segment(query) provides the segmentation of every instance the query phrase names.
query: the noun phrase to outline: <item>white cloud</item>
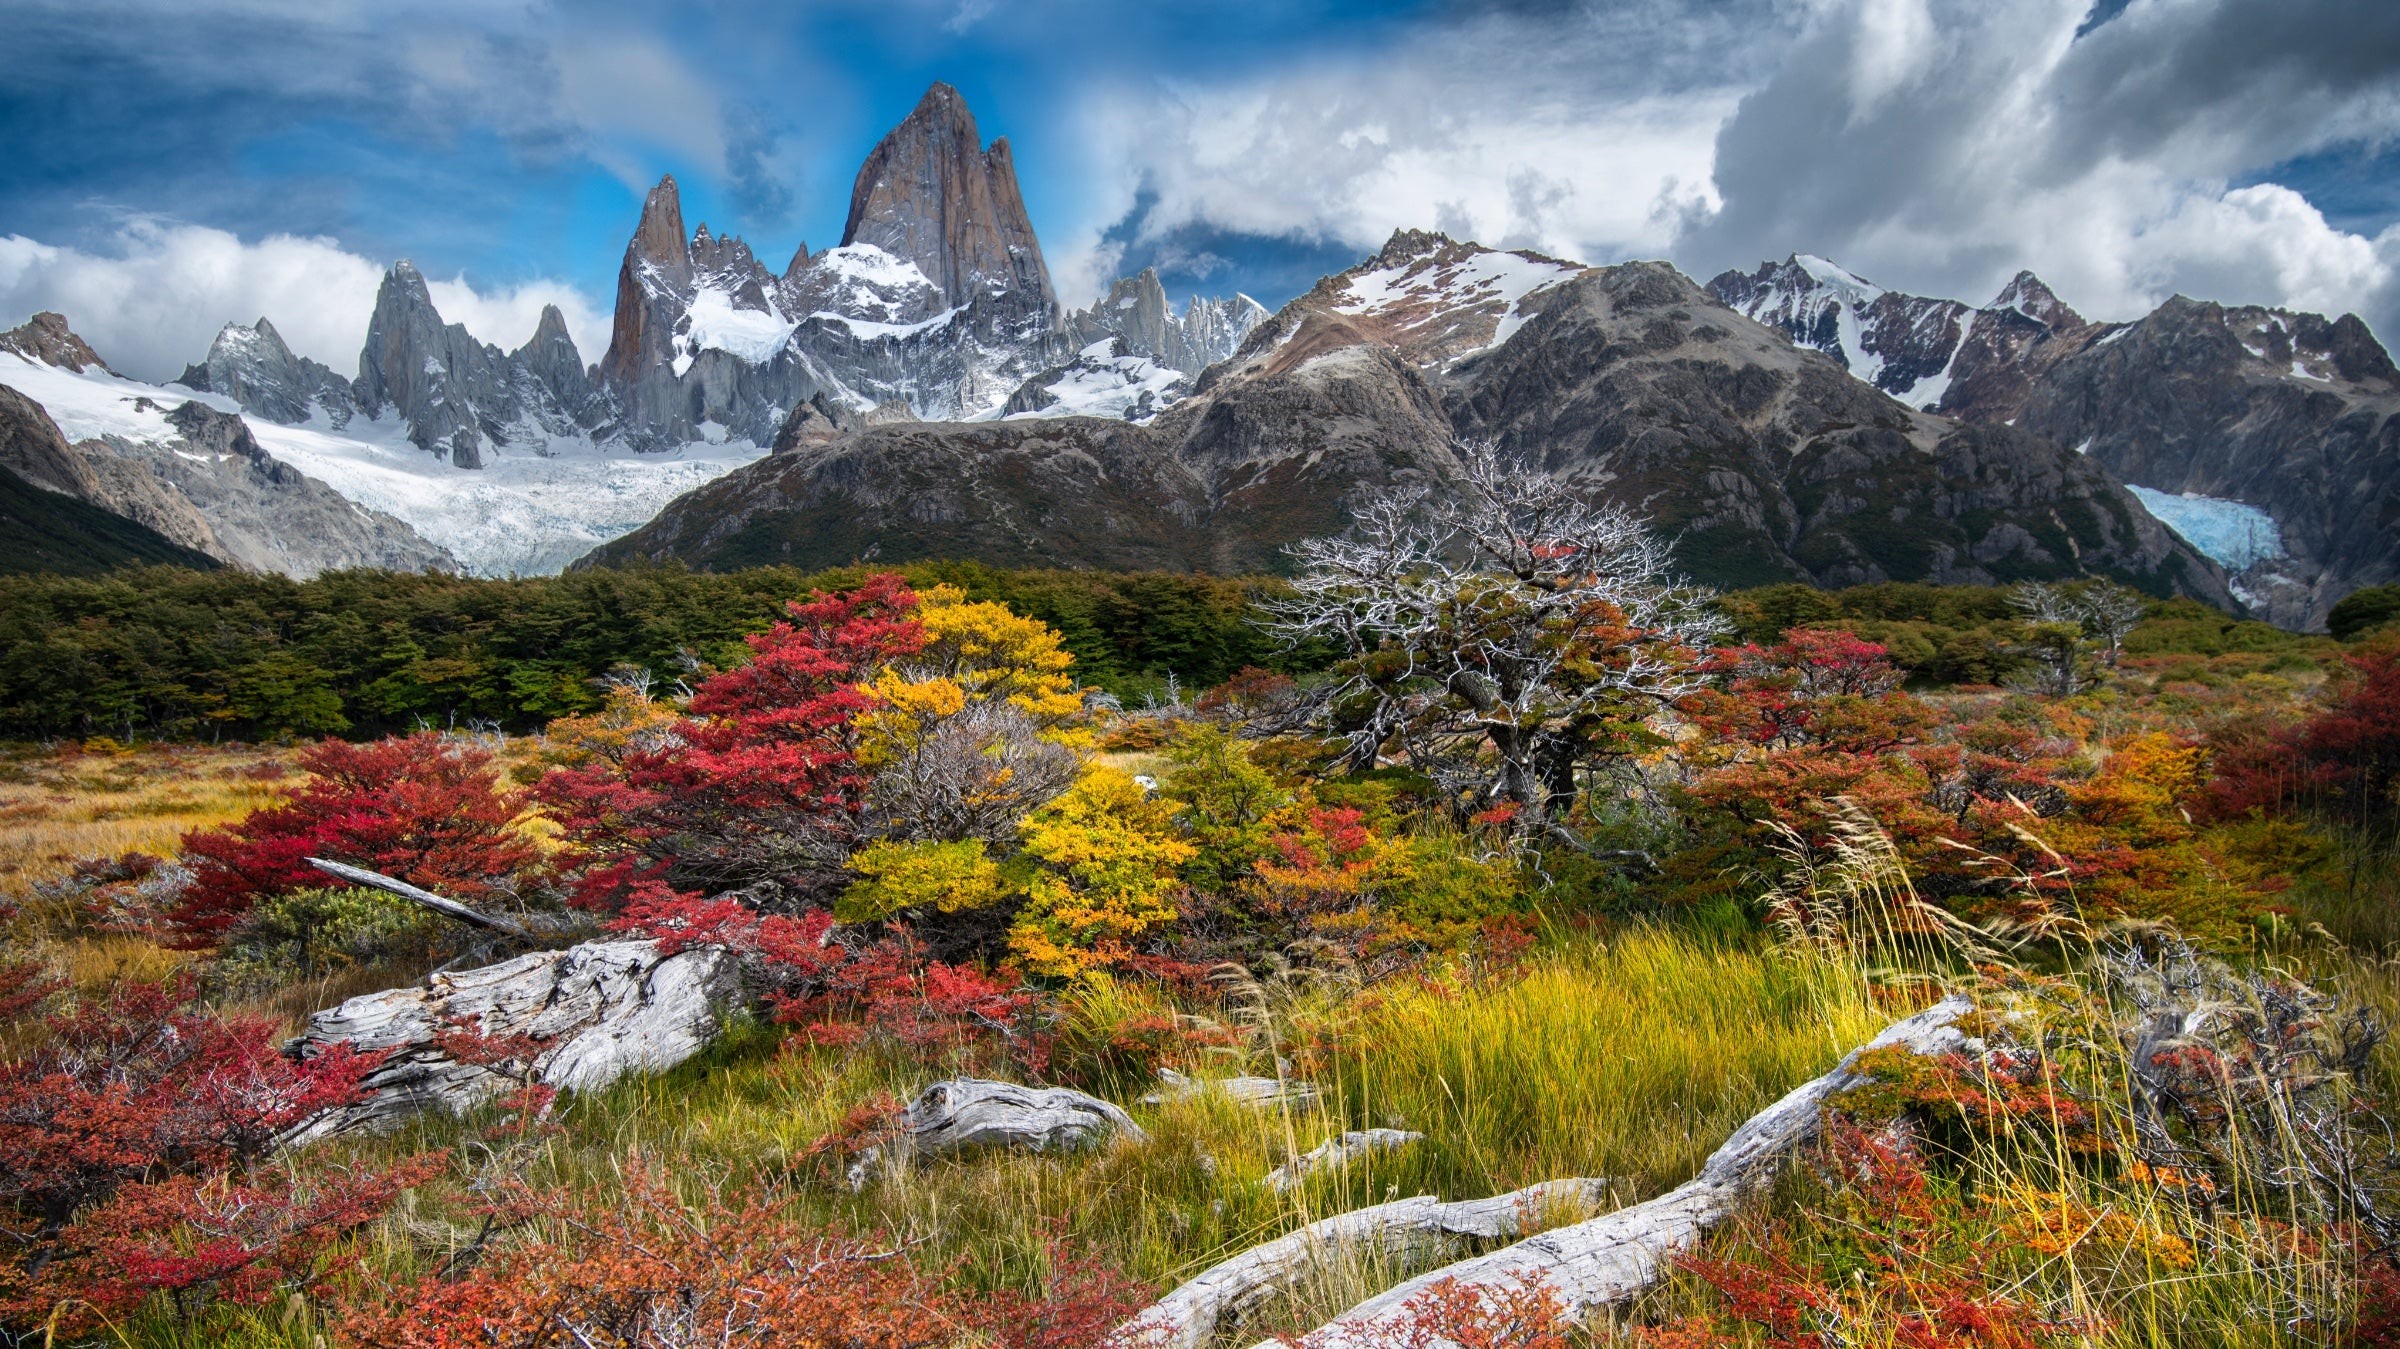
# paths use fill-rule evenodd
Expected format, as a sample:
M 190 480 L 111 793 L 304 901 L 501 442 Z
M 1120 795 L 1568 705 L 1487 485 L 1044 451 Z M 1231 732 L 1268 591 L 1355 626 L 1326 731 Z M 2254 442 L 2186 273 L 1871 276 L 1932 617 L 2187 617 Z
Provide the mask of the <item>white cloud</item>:
M 2400 231 L 2369 237 L 2337 227 L 2298 193 L 2273 181 L 2275 165 L 2337 146 L 2400 142 L 2400 7 L 2389 0 L 2135 0 L 2085 34 L 2093 0 L 1783 0 L 1751 8 L 1638 0 L 1453 21 L 1350 58 L 1301 60 L 1215 79 L 1102 86 L 1076 116 L 1091 194 L 1077 229 L 1051 244 L 1062 295 L 1080 301 L 1103 287 L 1126 249 L 1101 242 L 1151 192 L 1134 253 L 1188 228 L 1333 241 L 1366 253 L 1396 227 L 1429 227 L 1596 262 L 1661 254 L 1701 276 L 1802 250 L 1827 255 L 1887 285 L 1981 300 L 2026 266 L 2095 317 L 2134 317 L 2178 290 L 2209 299 L 2361 313 L 2388 339 L 2400 339 Z
M 1702 274 L 1798 250 L 1830 256 L 1886 285 L 1982 300 L 2020 267 L 2036 269 L 2071 303 L 2096 317 L 2134 318 L 2175 292 L 2224 301 L 2362 314 L 2388 338 L 2400 336 L 2394 234 L 2375 240 L 2335 227 L 2299 193 L 2272 182 L 2232 186 L 2339 143 L 2400 138 L 2400 66 L 2389 60 L 2400 8 L 2336 0 L 2135 0 L 2113 19 L 2078 37 L 2090 0 L 1837 0 L 1819 9 L 1764 83 L 1744 100 L 1719 137 L 1714 173 L 1723 208 L 1695 218 L 1675 256 Z
M 352 375 L 385 267 L 325 239 L 276 235 L 251 243 L 210 227 L 137 219 L 123 227 L 106 255 L 52 245 L 17 235 L 0 236 L 0 326 L 13 325 L 37 310 L 56 310 L 117 369 L 147 380 L 168 380 L 202 356 L 221 325 L 269 317 L 294 351 Z M 479 291 L 462 277 L 428 284 L 437 305 L 447 321 L 463 323 L 478 339 L 512 349 L 530 338 L 543 303 L 557 303 L 585 359 L 596 360 L 608 337 L 608 319 L 584 296 L 562 283 L 536 281 L 502 291 Z
M 1072 302 L 1097 292 L 1116 260 L 1100 239 L 1146 192 L 1156 197 L 1142 223 L 1142 243 L 1155 243 L 1184 226 L 1332 241 L 1370 252 L 1395 229 L 1438 226 L 1495 243 L 1596 260 L 1664 252 L 1684 211 L 1715 205 L 1709 182 L 1715 135 L 1742 91 L 1728 80 L 1780 29 L 1763 6 L 1722 6 L 1699 12 L 1666 0 L 1614 6 L 1604 14 L 1490 15 L 1418 34 L 1374 56 L 1295 63 L 1217 83 L 1127 83 L 1098 87 L 1072 121 L 1085 137 L 1083 174 L 1092 192 L 1080 228 L 1051 247 L 1062 294 Z

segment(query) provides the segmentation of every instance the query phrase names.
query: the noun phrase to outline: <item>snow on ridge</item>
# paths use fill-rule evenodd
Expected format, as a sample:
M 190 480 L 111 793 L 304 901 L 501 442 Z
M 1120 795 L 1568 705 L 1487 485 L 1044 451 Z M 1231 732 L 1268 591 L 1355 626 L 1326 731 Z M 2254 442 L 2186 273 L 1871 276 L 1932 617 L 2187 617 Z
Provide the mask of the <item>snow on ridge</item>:
M 1849 296 L 1859 300 L 1870 301 L 1884 294 L 1884 289 L 1826 259 L 1816 255 L 1794 254 L 1794 260 L 1800 268 L 1819 284 L 1847 292 Z
M 1332 308 L 1346 315 L 1377 315 L 1406 306 L 1426 305 L 1440 312 L 1497 306 L 1494 335 L 1478 350 L 1504 343 L 1523 323 L 1522 301 L 1536 292 L 1583 272 L 1581 265 L 1495 250 L 1479 250 L 1461 261 L 1437 262 L 1421 258 L 1401 265 L 1374 269 L 1348 279 Z
M 488 576 L 555 574 L 585 552 L 647 523 L 673 498 L 766 453 L 747 440 L 691 444 L 669 453 L 637 454 L 576 438 L 534 448 L 517 444 L 487 449 L 487 467 L 465 470 L 409 441 L 399 420 L 355 417 L 338 433 L 317 423 L 285 427 L 260 418 L 244 418 L 262 448 L 359 505 L 398 517 L 429 542 L 447 549 L 470 573 Z M 94 369 L 80 374 L 20 359 L 0 359 L 0 379 L 43 406 L 70 442 L 106 436 L 156 444 L 178 436 L 165 414 L 191 400 L 237 415 L 240 407 L 226 396 L 125 380 Z
M 2176 494 L 2131 484 L 2128 488 L 2154 516 L 2207 557 L 2234 572 L 2286 555 L 2278 526 L 2265 510 L 2245 502 L 2190 493 Z
M 787 343 L 796 326 L 771 307 L 763 311 L 738 307 L 732 294 L 715 286 L 699 286 L 686 310 L 688 317 L 687 341 L 691 352 L 713 349 L 723 350 L 752 365 L 763 365 L 771 362 Z

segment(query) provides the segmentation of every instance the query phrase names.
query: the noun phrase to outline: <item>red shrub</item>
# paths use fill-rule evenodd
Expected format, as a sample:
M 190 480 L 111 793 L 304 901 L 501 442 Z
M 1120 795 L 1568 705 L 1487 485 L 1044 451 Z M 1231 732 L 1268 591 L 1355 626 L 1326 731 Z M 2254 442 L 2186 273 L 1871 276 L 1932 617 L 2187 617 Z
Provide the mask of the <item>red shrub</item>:
M 370 1177 L 269 1204 L 239 1174 L 265 1156 L 281 1133 L 322 1110 L 358 1099 L 360 1081 L 381 1059 L 339 1048 L 302 1064 L 277 1053 L 277 1026 L 267 1018 L 223 1017 L 196 1006 L 193 980 L 124 984 L 97 998 L 69 998 L 19 1033 L 32 1047 L 0 1065 L 0 1205 L 17 1246 L 2 1314 L 12 1320 L 39 1319 L 58 1305 L 118 1306 L 157 1291 L 229 1284 L 247 1291 L 278 1275 L 245 1271 L 297 1269 L 388 1192 Z M 415 1173 L 403 1167 L 390 1183 L 404 1187 Z
M 2256 810 L 2317 811 L 2363 826 L 2400 808 L 2400 641 L 2385 641 L 2343 656 L 2345 670 L 2329 685 L 2328 696 L 2315 715 L 2295 725 L 2262 727 L 2240 723 L 2227 729 L 2218 743 L 2218 775 L 2210 790 L 2213 813 L 2226 818 Z
M 540 1234 L 495 1253 L 461 1279 L 378 1290 L 350 1310 L 343 1323 L 344 1341 L 371 1349 L 570 1349 L 591 1344 L 650 1349 L 694 1343 L 805 1349 L 906 1349 L 979 1340 L 1009 1349 L 1055 1349 L 1098 1343 L 1128 1304 L 1126 1282 L 1079 1260 L 1054 1258 L 1045 1296 L 965 1295 L 914 1265 L 903 1246 L 812 1228 L 787 1204 L 712 1190 L 687 1204 L 661 1176 L 637 1164 L 628 1170 L 625 1199 L 597 1212 L 578 1207 L 572 1195 L 515 1184 L 511 1210 L 547 1219 L 528 1230 Z
M 358 745 L 328 739 L 302 753 L 299 762 L 310 778 L 286 804 L 258 811 L 227 828 L 194 832 L 183 839 L 183 853 L 194 879 L 169 917 L 194 943 L 211 944 L 244 915 L 258 897 L 333 883 L 305 860 L 316 855 L 377 870 L 470 903 L 507 891 L 513 877 L 540 857 L 531 839 L 510 827 L 522 804 L 517 794 L 503 787 L 489 751 L 429 732 Z
M 925 633 L 911 617 L 917 598 L 897 575 L 881 573 L 856 590 L 789 605 L 792 619 L 750 639 L 752 661 L 700 684 L 677 734 L 621 757 L 552 771 L 537 786 L 585 868 L 575 887 L 577 902 L 606 910 L 766 884 L 789 885 L 809 896 L 816 886 L 833 882 L 852 847 L 866 782 L 856 763 L 852 721 L 874 703 L 858 686 L 884 664 L 923 648 Z

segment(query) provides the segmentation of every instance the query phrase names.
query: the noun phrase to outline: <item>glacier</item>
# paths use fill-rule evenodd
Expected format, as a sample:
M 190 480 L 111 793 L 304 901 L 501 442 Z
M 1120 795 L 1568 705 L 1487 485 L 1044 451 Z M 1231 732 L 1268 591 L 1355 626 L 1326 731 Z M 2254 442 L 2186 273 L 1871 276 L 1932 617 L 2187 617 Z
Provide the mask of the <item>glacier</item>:
M 2244 502 L 2195 494 L 2177 494 L 2131 484 L 2128 488 L 2154 516 L 2207 557 L 2234 572 L 2287 555 L 2276 523 L 2264 510 Z

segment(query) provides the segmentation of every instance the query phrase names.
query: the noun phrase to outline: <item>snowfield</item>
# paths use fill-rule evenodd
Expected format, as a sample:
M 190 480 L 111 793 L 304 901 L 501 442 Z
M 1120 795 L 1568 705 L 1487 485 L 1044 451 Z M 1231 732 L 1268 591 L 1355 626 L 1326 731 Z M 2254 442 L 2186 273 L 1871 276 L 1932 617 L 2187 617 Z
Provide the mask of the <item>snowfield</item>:
M 319 423 L 291 428 L 246 416 L 254 436 L 270 454 L 365 507 L 390 513 L 453 554 L 470 573 L 483 576 L 555 574 L 586 551 L 646 524 L 672 499 L 766 453 L 748 440 L 690 444 L 670 453 L 637 454 L 578 443 L 542 455 L 512 446 L 490 450 L 484 469 L 462 469 L 408 441 L 398 420 L 354 419 L 340 432 Z M 0 358 L 0 380 L 43 405 L 69 441 L 114 435 L 132 441 L 162 442 L 176 437 L 164 414 L 193 398 L 224 411 L 240 411 L 231 398 L 120 379 L 95 369 L 79 374 L 9 355 Z
M 2128 488 L 2154 516 L 2207 557 L 2233 572 L 2286 555 L 2276 522 L 2262 509 L 2239 501 L 2192 494 L 2175 494 L 2128 484 Z

